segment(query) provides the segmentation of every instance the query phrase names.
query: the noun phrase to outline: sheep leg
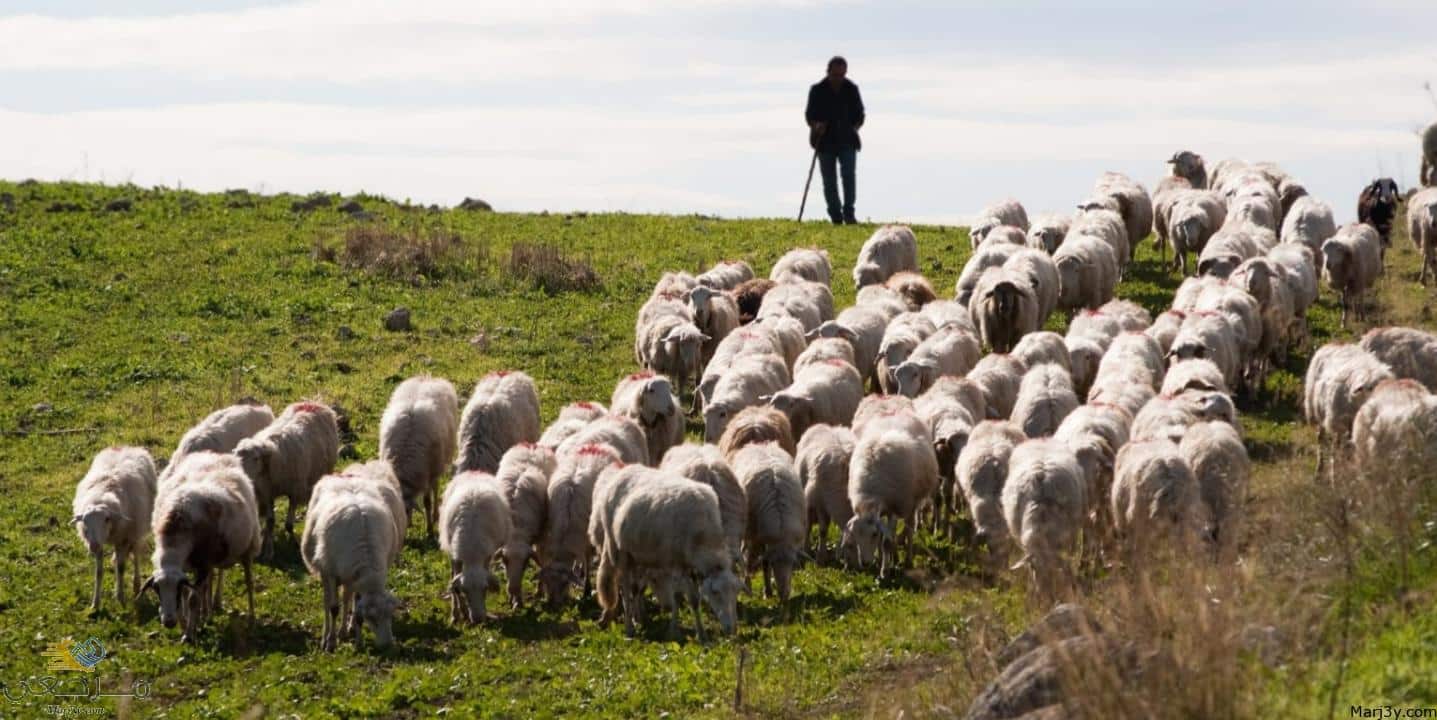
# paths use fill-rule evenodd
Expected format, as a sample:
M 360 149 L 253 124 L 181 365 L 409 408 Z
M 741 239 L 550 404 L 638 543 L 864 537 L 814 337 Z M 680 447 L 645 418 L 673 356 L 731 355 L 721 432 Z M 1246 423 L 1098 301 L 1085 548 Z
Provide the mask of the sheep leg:
M 341 608 L 338 596 L 335 577 L 325 574 L 322 578 L 322 588 L 325 613 L 321 647 L 326 652 L 333 652 L 337 645 L 337 636 L 336 627 L 338 623 Z
M 275 519 L 274 513 L 273 500 L 271 499 L 266 501 L 262 507 L 264 520 L 262 545 L 260 555 L 262 559 L 268 560 L 272 558 L 274 549 L 273 544 L 273 539 Z
M 294 534 L 295 512 L 295 500 L 291 497 L 287 504 L 287 508 L 285 524 L 285 528 L 286 534 L 293 538 Z
M 340 633 L 344 635 L 348 635 L 352 633 L 355 622 L 354 613 L 354 596 L 353 589 L 346 585 L 340 585 L 340 614 L 341 628 Z
M 211 606 L 214 612 L 221 612 L 223 609 L 222 592 L 223 586 L 223 570 L 216 570 L 214 576 L 214 585 Z
M 424 497 L 426 528 L 426 537 L 430 539 L 435 538 L 436 532 L 436 489 L 432 483 Z
M 247 595 L 249 619 L 252 624 L 255 617 L 253 570 L 253 560 L 247 557 L 242 561 L 243 565 Z
M 697 637 L 702 644 L 707 642 L 706 634 L 702 618 L 699 595 L 695 586 L 690 584 L 687 593 L 694 616 Z
M 91 607 L 93 611 L 99 611 L 101 600 L 104 561 L 102 552 L 95 552 L 93 556 L 95 563 L 94 577 Z
M 772 588 L 773 582 L 773 568 L 769 559 L 766 555 L 762 563 L 764 590 L 764 597 L 768 598 L 773 596 L 773 592 Z
M 131 563 L 133 567 L 133 589 L 132 596 L 138 597 L 140 593 L 141 579 L 141 561 L 138 547 L 131 550 L 132 554 Z
M 117 601 L 120 606 L 124 607 L 126 599 L 124 586 L 125 582 L 125 551 L 117 549 L 114 554 L 113 558 L 115 573 L 115 588 Z

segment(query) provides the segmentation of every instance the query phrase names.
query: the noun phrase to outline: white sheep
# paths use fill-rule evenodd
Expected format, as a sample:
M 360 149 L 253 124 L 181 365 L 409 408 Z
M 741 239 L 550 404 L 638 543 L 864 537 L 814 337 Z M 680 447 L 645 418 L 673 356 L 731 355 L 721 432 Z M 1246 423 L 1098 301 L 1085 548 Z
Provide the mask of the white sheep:
M 1078 406 L 1078 400 L 1073 390 L 1070 373 L 1058 365 L 1044 363 L 1028 369 L 1021 382 L 1019 392 L 1010 419 L 1031 438 L 1050 436 L 1058 427 L 1064 418 Z
M 1158 342 L 1146 333 L 1129 331 L 1120 334 L 1114 338 L 1099 364 L 1097 372 L 1099 376 L 1110 373 L 1119 372 L 1135 379 L 1137 377 L 1124 368 L 1136 365 L 1146 371 L 1145 375 L 1150 381 L 1150 385 L 1154 390 L 1161 383 L 1165 370 L 1164 357 Z
M 1330 343 L 1317 350 L 1311 358 L 1304 383 L 1304 414 L 1306 421 L 1319 429 L 1320 459 L 1332 456 L 1332 450 L 1345 450 L 1350 442 L 1353 419 L 1372 391 L 1383 381 L 1396 378 L 1389 365 L 1358 345 L 1339 343 Z
M 1222 370 L 1226 385 L 1231 388 L 1241 387 L 1244 380 L 1240 341 L 1230 320 L 1219 312 L 1195 312 L 1187 315 L 1166 356 L 1170 364 L 1182 360 L 1193 358 L 1203 358 L 1211 360 Z
M 679 271 L 675 272 L 665 272 L 655 286 L 650 297 L 654 298 L 667 296 L 672 297 L 680 296 L 694 288 L 698 282 L 696 278 L 688 272 Z
M 1208 240 L 1198 257 L 1197 272 L 1202 275 L 1225 279 L 1244 261 L 1262 254 L 1266 248 L 1260 248 L 1244 225 L 1228 222 Z
M 1161 179 L 1155 187 L 1152 197 L 1153 201 L 1154 219 L 1152 230 L 1155 236 L 1155 242 L 1161 253 L 1160 257 L 1165 263 L 1166 259 L 1168 220 L 1171 209 L 1182 191 L 1194 189 L 1204 189 L 1200 186 L 1195 186 L 1185 178 L 1168 176 Z
M 1411 196 L 1406 203 L 1406 215 L 1410 238 L 1422 255 L 1422 268 L 1419 275 L 1419 282 L 1425 287 L 1429 271 L 1437 278 L 1437 188 L 1429 187 Z
M 1217 421 L 1195 423 L 1186 430 L 1180 443 L 1180 452 L 1193 474 L 1197 485 L 1199 498 L 1206 510 L 1199 517 L 1206 517 L 1207 527 L 1203 530 L 1207 540 L 1215 544 L 1221 554 L 1234 548 L 1243 513 L 1251 467 L 1247 451 L 1238 432 L 1228 423 Z
M 977 384 L 965 378 L 955 378 L 946 376 L 943 383 L 935 385 L 915 400 L 914 410 L 927 427 L 939 469 L 941 479 L 934 515 L 935 528 L 943 526 L 947 515 L 955 509 L 954 466 L 974 427 L 984 416 L 985 407 L 981 391 Z
M 536 442 L 540 435 L 538 391 L 531 377 L 521 371 L 497 371 L 487 375 L 478 382 L 463 411 L 458 438 L 459 449 L 453 474 L 471 470 L 481 470 L 492 474 L 497 471 L 502 455 L 512 446 L 522 442 Z
M 1371 329 L 1360 340 L 1361 347 L 1389 366 L 1395 377 L 1417 380 L 1431 391 L 1437 388 L 1437 335 L 1423 330 L 1405 327 L 1384 327 Z
M 982 421 L 974 427 L 955 464 L 956 483 L 965 500 L 975 527 L 975 541 L 988 549 L 993 569 L 1005 566 L 1009 548 L 1008 528 L 1003 514 L 1001 498 L 1008 471 L 1009 459 L 1014 448 L 1027 440 L 1021 429 L 1008 421 Z
M 891 318 L 878 309 L 865 305 L 855 305 L 840 312 L 834 321 L 825 322 L 806 336 L 810 342 L 823 338 L 838 338 L 846 341 L 852 346 L 855 366 L 863 380 L 877 382 L 875 371 L 878 354 Z
M 669 378 L 646 371 L 629 375 L 618 382 L 611 398 L 610 410 L 614 413 L 629 416 L 643 428 L 647 453 L 645 463 L 656 467 L 667 450 L 683 442 L 685 418 Z
M 1128 442 L 1133 416 L 1120 406 L 1104 403 L 1092 403 L 1079 406 L 1065 418 L 1053 435 L 1053 439 L 1065 445 L 1074 454 L 1083 470 L 1086 483 L 1085 495 L 1090 511 L 1097 509 L 1096 505 L 1108 494 L 1116 452 Z
M 687 383 L 700 375 L 704 349 L 711 339 L 693 321 L 674 315 L 662 315 L 636 328 L 635 351 L 638 364 L 645 369 L 674 378 L 678 385 L 680 393 L 687 387 Z
M 999 225 L 991 228 L 984 233 L 981 242 L 982 246 L 1003 244 L 1021 247 L 1027 247 L 1027 236 L 1024 229 L 1013 225 Z
M 1298 324 L 1292 285 L 1287 283 L 1286 269 L 1264 256 L 1250 259 L 1238 267 L 1229 278 L 1229 284 L 1244 290 L 1256 300 L 1260 310 L 1262 323 L 1261 338 L 1253 359 L 1258 365 L 1259 377 L 1265 376 L 1268 362 L 1285 363 L 1294 325 Z
M 927 304 L 936 300 L 937 296 L 930 281 L 918 272 L 905 270 L 893 274 L 885 282 L 885 286 L 892 290 L 903 299 L 906 309 L 910 311 L 917 311 Z
M 865 396 L 854 416 L 851 427 L 856 436 L 861 436 L 869 423 L 887 417 L 901 415 L 912 416 L 916 421 L 916 413 L 914 400 L 900 395 L 889 395 L 876 394 Z
M 1215 391 L 1225 393 L 1230 392 L 1221 370 L 1212 360 L 1205 358 L 1189 358 L 1173 363 L 1168 369 L 1162 381 L 1159 393 L 1167 396 L 1176 395 L 1190 389 Z
M 1087 397 L 1087 404 L 1106 403 L 1121 407 L 1131 415 L 1136 415 L 1156 394 L 1153 381 L 1145 368 L 1135 363 L 1123 366 L 1122 372 L 1099 373 L 1089 390 Z
M 909 227 L 888 225 L 878 228 L 864 243 L 860 249 L 852 274 L 855 287 L 862 288 L 868 285 L 885 283 L 891 276 L 901 271 L 918 271 L 916 237 Z
M 1156 341 L 1164 356 L 1168 353 L 1174 340 L 1187 316 L 1187 311 L 1171 309 L 1157 316 L 1152 326 L 1143 332 Z
M 547 515 L 548 484 L 557 464 L 555 453 L 531 443 L 520 443 L 505 452 L 495 477 L 510 507 L 511 533 L 501 552 L 508 580 L 508 598 L 513 608 L 523 607 L 522 578 L 527 565 L 535 556 L 535 549 L 542 540 Z
M 695 396 L 695 408 L 701 407 L 703 400 L 711 396 L 719 378 L 726 374 L 735 361 L 741 356 L 753 354 L 773 354 L 786 363 L 784 354 L 785 349 L 778 337 L 767 329 L 761 329 L 750 325 L 739 329 L 729 335 L 718 345 L 713 356 L 704 368 Z
M 595 484 L 602 473 L 621 461 L 617 452 L 611 446 L 590 444 L 578 447 L 558 457 L 547 487 L 545 528 L 538 555 L 543 564 L 538 575 L 540 588 L 551 608 L 557 608 L 567 601 L 568 588 L 572 585 L 582 586 L 587 594 L 593 553 L 587 532 Z M 477 617 L 484 617 L 483 592 L 487 585 L 478 588 Z M 507 532 L 498 543 L 490 546 L 487 557 L 491 557 L 508 538 Z
M 100 608 L 104 564 L 103 553 L 106 544 L 114 547 L 113 557 L 117 603 L 126 605 L 124 587 L 126 559 L 130 558 L 134 570 L 132 592 L 138 594 L 140 582 L 140 554 L 150 533 L 152 512 L 157 495 L 157 478 L 153 460 L 145 448 L 112 446 L 97 454 L 86 474 L 77 485 L 73 502 L 71 523 L 93 559 L 95 566 L 91 610 Z
M 607 445 L 613 448 L 624 463 L 644 464 L 648 456 L 648 445 L 643 427 L 635 420 L 627 415 L 612 413 L 592 421 L 568 438 L 554 451 L 556 455 L 563 455 L 585 445 L 594 444 Z
M 891 394 L 896 391 L 896 381 L 893 372 L 923 341 L 934 333 L 937 328 L 927 316 L 918 312 L 906 312 L 892 319 L 885 330 L 882 341 L 879 346 L 875 370 L 880 386 L 885 393 Z
M 780 354 L 791 371 L 799 356 L 807 345 L 806 335 L 808 331 L 802 323 L 792 316 L 777 314 L 756 319 L 747 327 L 757 332 L 765 332 L 772 336 L 780 350 Z
M 717 446 L 710 444 L 684 444 L 671 449 L 663 458 L 660 469 L 708 486 L 714 491 L 718 499 L 721 519 L 726 544 L 733 558 L 735 568 L 741 567 L 743 560 L 742 548 L 747 526 L 748 508 L 746 497 L 728 461 Z
M 849 425 L 863 396 L 863 382 L 855 368 L 847 362 L 833 360 L 810 366 L 794 376 L 792 384 L 767 398 L 768 404 L 785 415 L 789 420 L 793 436 L 800 437 L 813 424 Z
M 796 248 L 785 253 L 774 265 L 769 276 L 771 280 L 781 283 L 790 282 L 797 279 L 829 285 L 831 281 L 832 269 L 828 251 L 817 248 Z
M 234 454 L 240 459 L 244 473 L 253 485 L 253 493 L 264 522 L 262 557 L 270 557 L 273 551 L 274 501 L 281 496 L 289 499 L 285 525 L 286 532 L 292 536 L 296 506 L 307 503 L 314 483 L 335 468 L 340 444 L 336 414 L 328 406 L 315 402 L 302 402 L 289 405 L 275 421 L 256 434 L 241 441 L 235 448 Z
M 1075 394 L 1084 398 L 1095 381 L 1104 351 L 1102 344 L 1094 336 L 1082 335 L 1077 337 L 1069 336 L 1063 339 L 1066 352 L 1069 358 L 1070 368 Z
M 816 554 L 821 560 L 829 557 L 828 537 L 830 523 L 842 530 L 854 513 L 848 495 L 848 477 L 850 464 L 856 441 L 852 430 L 845 427 L 819 424 L 811 426 L 798 442 L 795 466 L 804 488 L 805 506 L 807 510 L 807 535 L 812 538 L 816 527 Z
M 947 326 L 953 326 L 961 328 L 976 335 L 977 331 L 967 307 L 953 300 L 938 299 L 925 305 L 920 312 L 934 324 L 936 329 L 941 329 Z
M 1026 232 L 1030 227 L 1025 209 L 1020 202 L 1014 199 L 1006 199 L 989 205 L 977 214 L 976 219 L 972 222 L 969 232 L 971 246 L 976 249 L 983 242 L 988 231 L 998 226 L 1005 225 L 1015 226 Z
M 899 549 L 911 560 L 912 552 L 911 544 L 919 509 L 928 503 L 939 483 L 939 470 L 928 432 L 921 420 L 910 410 L 897 410 L 878 415 L 860 424 L 855 417 L 856 442 L 850 464 L 848 494 L 854 513 L 845 527 L 841 546 L 855 555 L 861 565 L 871 563 L 875 554 L 879 556 L 879 577 L 886 577 L 892 555 L 888 548 L 895 540 L 895 527 L 899 519 L 904 521 L 904 529 L 898 540 Z
M 1318 268 L 1314 253 L 1304 245 L 1283 243 L 1268 252 L 1266 257 L 1286 271 L 1283 277 L 1291 292 L 1294 302 L 1294 314 L 1299 321 L 1305 318 L 1306 310 L 1315 303 L 1319 295 Z
M 456 451 L 458 424 L 458 399 L 453 385 L 447 380 L 425 376 L 406 379 L 395 389 L 381 418 L 378 455 L 392 466 L 402 488 L 406 519 L 422 497 L 427 536 L 434 537 L 438 508 L 438 489 L 442 475 L 453 461 Z
M 451 605 L 451 622 L 455 624 L 466 621 L 474 625 L 487 619 L 486 594 L 500 589 L 499 581 L 491 569 L 492 561 L 508 541 L 512 531 L 509 506 L 501 486 L 491 474 L 479 470 L 455 474 L 443 493 L 439 516 L 439 547 L 449 557 L 451 578 L 447 586 Z
M 1038 303 L 1039 324 L 1041 325 L 1057 307 L 1060 288 L 1058 269 L 1052 257 L 1043 251 L 1030 248 L 1023 248 L 1013 254 L 1003 265 L 1005 269 L 1027 278 Z
M 1424 485 L 1437 467 L 1437 398 L 1419 383 L 1409 378 L 1381 382 L 1370 394 L 1354 417 L 1352 431 L 1355 465 L 1360 472 L 1372 480 L 1375 488 Z
M 966 309 L 971 307 L 972 298 L 981 277 L 988 269 L 1002 266 L 1008 259 L 1022 248 L 1011 244 L 987 244 L 973 253 L 965 264 L 955 285 L 955 301 Z
M 161 485 L 165 484 L 174 467 L 189 453 L 204 451 L 223 453 L 231 452 L 240 441 L 251 436 L 267 427 L 275 418 L 269 406 L 265 405 L 241 403 L 214 411 L 186 432 L 160 474 L 158 481 Z
M 538 441 L 539 445 L 556 451 L 569 438 L 581 431 L 591 422 L 607 414 L 607 410 L 602 404 L 589 401 L 579 401 L 568 405 L 560 411 L 559 415 L 543 432 Z
M 1134 247 L 1129 243 L 1127 230 L 1122 217 L 1116 210 L 1116 203 L 1110 198 L 1089 199 L 1078 206 L 1079 210 L 1070 228 L 1068 237 L 1087 236 L 1099 239 L 1108 244 L 1114 253 L 1121 275 L 1128 264 L 1132 262 Z
M 1281 243 L 1295 243 L 1305 246 L 1313 253 L 1320 252 L 1322 244 L 1336 233 L 1336 225 L 1331 207 L 1319 200 L 1308 196 L 1297 199 L 1286 214 L 1281 227 L 1280 237 Z
M 1027 278 L 1005 268 L 995 268 L 985 271 L 979 281 L 969 306 L 970 312 L 985 344 L 996 352 L 1008 352 L 1024 334 L 1038 330 L 1041 326 L 1039 301 Z
M 1174 251 L 1173 268 L 1178 270 L 1181 275 L 1187 275 L 1187 252 L 1200 253 L 1208 240 L 1222 225 L 1226 217 L 1226 208 L 1222 197 L 1213 191 L 1203 190 L 1190 190 L 1177 193 L 1168 213 L 1167 236 L 1173 245 Z
M 1051 439 L 1031 439 L 1018 445 L 1012 450 L 1000 498 L 1011 542 L 1024 554 L 1018 565 L 1028 565 L 1041 595 L 1052 596 L 1071 573 L 1064 557 L 1075 550 L 1082 530 L 1087 503 L 1083 471 L 1075 455 L 1062 444 Z
M 693 315 L 693 323 L 706 338 L 701 347 L 702 362 L 706 363 L 712 356 L 721 340 L 740 326 L 739 308 L 733 297 L 725 292 L 700 285 L 688 293 L 688 302 Z
M 755 317 L 755 321 L 760 321 L 766 317 L 786 315 L 797 320 L 802 324 L 804 333 L 813 330 L 825 321 L 835 319 L 831 292 L 825 284 L 803 281 L 778 284 L 766 294 Z
M 1168 439 L 1177 443 L 1187 428 L 1199 422 L 1221 420 L 1237 428 L 1237 413 L 1229 395 L 1224 392 L 1195 389 L 1189 389 L 1172 396 L 1162 395 L 1154 397 L 1134 416 L 1130 430 L 1130 440 L 1135 441 L 1145 441 L 1157 439 Z
M 942 376 L 951 375 L 962 376 L 969 372 L 981 357 L 981 348 L 975 335 L 965 329 L 949 325 L 925 338 L 904 360 L 891 370 L 896 392 L 911 397 L 915 397 L 928 389 Z
M 321 648 L 332 652 L 337 646 L 341 624 L 346 633 L 352 632 L 358 645 L 364 624 L 371 625 L 378 648 L 392 644 L 392 616 L 401 603 L 387 588 L 389 570 L 400 555 L 404 536 L 397 531 L 403 510 L 398 481 L 391 474 L 392 498 L 379 493 L 381 486 L 360 475 L 328 475 L 316 483 L 301 542 L 302 557 L 310 573 L 321 580 L 325 613 Z
M 1345 328 L 1349 308 L 1353 309 L 1360 320 L 1367 315 L 1362 301 L 1365 293 L 1375 282 L 1382 269 L 1382 251 L 1381 238 L 1373 227 L 1364 223 L 1354 223 L 1341 227 L 1334 236 L 1323 243 L 1321 248 L 1322 262 L 1322 276 L 1329 286 L 1341 294 L 1342 304 L 1341 323 Z
M 746 407 L 730 419 L 716 446 L 730 463 L 736 451 L 749 444 L 764 442 L 774 442 L 791 454 L 796 453 L 795 436 L 787 416 L 776 408 L 765 405 Z
M 830 361 L 844 362 L 858 370 L 853 347 L 847 340 L 836 337 L 818 337 L 811 341 L 795 362 L 793 368 L 793 376 L 797 376 L 805 369 L 812 366 Z
M 1024 336 L 1011 351 L 1011 356 L 1023 363 L 1024 367 L 1031 368 L 1044 363 L 1051 363 L 1059 366 L 1066 370 L 1071 370 L 1071 361 L 1063 336 L 1051 331 L 1037 331 Z
M 753 269 L 745 262 L 741 260 L 727 260 L 718 262 L 711 268 L 696 277 L 697 285 L 723 291 L 732 290 L 744 282 L 753 279 L 755 275 Z
M 706 396 L 703 411 L 705 430 L 705 442 L 717 443 L 731 419 L 744 408 L 761 404 L 763 397 L 774 395 L 790 384 L 791 380 L 788 369 L 780 358 L 773 355 L 745 355 L 736 360 L 716 384 L 712 396 Z
M 791 592 L 792 573 L 797 568 L 805 541 L 807 512 L 803 485 L 794 467 L 792 457 L 783 449 L 773 443 L 757 443 L 745 446 L 733 455 L 732 468 L 747 501 L 747 515 L 744 546 L 749 571 L 762 568 L 765 596 L 772 596 L 776 588 L 781 607 L 786 609 Z
M 1033 222 L 1027 233 L 1027 246 L 1031 248 L 1040 249 L 1051 255 L 1061 246 L 1071 226 L 1072 216 L 1047 214 L 1038 216 Z
M 693 322 L 692 312 L 685 298 L 689 290 L 680 290 L 657 291 L 648 298 L 637 314 L 635 325 L 635 334 L 636 338 L 644 334 L 642 328 L 662 318 L 669 318 L 676 322 Z M 636 345 L 636 353 L 639 351 Z
M 1010 416 L 1017 397 L 1022 378 L 1026 371 L 1026 366 L 1018 359 L 1003 353 L 991 353 L 982 358 L 968 374 L 968 378 L 977 383 L 984 394 L 988 419 L 1006 418 Z
M 1100 239 L 1085 235 L 1069 236 L 1052 257 L 1059 276 L 1059 290 L 1057 307 L 1067 310 L 1099 307 L 1113 298 L 1119 272 L 1118 260 L 1111 247 Z
M 855 305 L 868 307 L 882 312 L 886 318 L 890 319 L 908 310 L 906 300 L 895 291 L 883 285 L 869 285 L 857 290 L 855 297 Z
M 1135 439 L 1122 448 L 1117 455 L 1111 492 L 1111 510 L 1116 530 L 1125 538 L 1130 557 L 1135 559 L 1155 541 L 1168 541 L 1176 544 L 1179 550 L 1187 548 L 1195 540 L 1204 520 L 1196 478 L 1177 445 L 1167 440 L 1142 441 Z
M 1154 216 L 1152 200 L 1147 191 L 1142 185 L 1126 175 L 1114 172 L 1105 172 L 1095 181 L 1094 194 L 1107 196 L 1116 202 L 1118 212 L 1121 217 L 1126 230 L 1130 253 L 1134 251 L 1142 239 L 1146 237 L 1152 228 Z

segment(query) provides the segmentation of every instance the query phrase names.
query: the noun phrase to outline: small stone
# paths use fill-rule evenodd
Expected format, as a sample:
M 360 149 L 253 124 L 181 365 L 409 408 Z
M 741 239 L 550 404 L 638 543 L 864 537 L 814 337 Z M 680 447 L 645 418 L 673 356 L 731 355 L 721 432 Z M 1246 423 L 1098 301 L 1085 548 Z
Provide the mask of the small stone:
M 345 341 L 353 339 L 355 335 L 352 329 L 346 325 L 340 325 L 337 331 L 338 340 Z
M 409 309 L 405 307 L 399 307 L 390 312 L 385 318 L 384 322 L 384 326 L 386 330 L 398 332 L 412 330 L 411 318 L 411 314 Z
M 53 411 L 53 405 L 48 402 L 40 402 L 31 407 L 31 412 L 34 414 L 45 414 Z

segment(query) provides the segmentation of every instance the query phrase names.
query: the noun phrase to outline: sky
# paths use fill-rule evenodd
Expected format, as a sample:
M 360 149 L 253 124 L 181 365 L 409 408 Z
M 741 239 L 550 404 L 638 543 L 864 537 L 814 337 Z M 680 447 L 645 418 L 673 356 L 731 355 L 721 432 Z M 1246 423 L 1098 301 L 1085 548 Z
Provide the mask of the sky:
M 1404 188 L 1417 180 L 1419 129 L 1437 119 L 1437 102 L 1422 85 L 1437 82 L 1437 2 L 1302 3 L 836 2 L 809 0 L 571 0 L 564 2 L 293 0 L 190 2 L 179 0 L 0 0 L 0 177 L 78 180 L 216 190 L 368 192 L 446 206 L 477 196 L 501 210 L 699 213 L 730 217 L 795 216 L 811 156 L 802 115 L 807 86 L 820 78 L 830 55 L 845 54 L 869 112 L 858 165 L 857 215 L 875 221 L 960 223 L 990 202 L 1014 196 L 1033 213 L 1071 210 L 1103 171 L 1123 171 L 1151 188 L 1174 150 L 1193 149 L 1212 163 L 1227 157 L 1277 162 L 1333 207 L 1339 221 L 1352 220 L 1358 191 L 1375 176 L 1394 176 Z M 807 216 L 824 216 L 817 178 Z

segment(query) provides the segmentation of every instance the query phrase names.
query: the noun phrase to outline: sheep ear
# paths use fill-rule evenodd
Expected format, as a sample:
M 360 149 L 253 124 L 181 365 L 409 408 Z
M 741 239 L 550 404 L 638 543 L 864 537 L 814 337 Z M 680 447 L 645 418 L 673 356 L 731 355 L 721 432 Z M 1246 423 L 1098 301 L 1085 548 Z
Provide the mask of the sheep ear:
M 82 515 L 76 514 L 69 520 L 70 524 L 80 524 L 83 520 Z

